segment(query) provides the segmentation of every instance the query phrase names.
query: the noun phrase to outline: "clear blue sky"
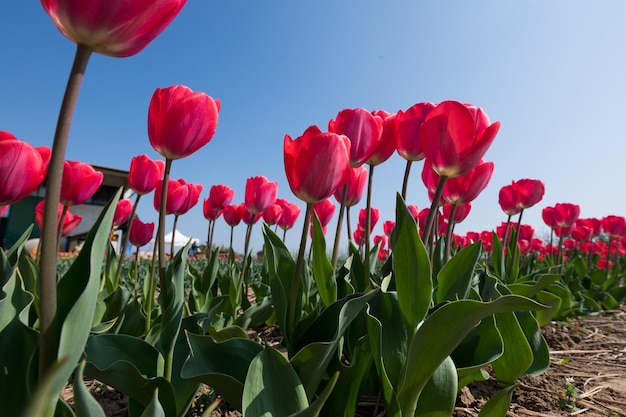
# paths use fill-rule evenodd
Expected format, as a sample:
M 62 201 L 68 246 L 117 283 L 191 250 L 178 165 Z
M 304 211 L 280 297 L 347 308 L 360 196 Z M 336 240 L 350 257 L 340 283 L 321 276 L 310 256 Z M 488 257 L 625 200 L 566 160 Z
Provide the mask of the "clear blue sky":
M 477 0 L 425 2 L 402 0 L 384 3 L 370 0 L 276 1 L 271 2 L 190 0 L 172 25 L 142 52 L 133 57 L 120 59 L 95 55 L 91 58 L 78 102 L 66 158 L 127 170 L 133 156 L 142 153 L 157 157 L 148 142 L 146 122 L 149 101 L 155 89 L 179 83 L 222 100 L 218 130 L 212 142 L 190 157 L 173 163 L 172 176 L 205 185 L 201 198 L 207 198 L 210 185 L 222 183 L 235 188 L 235 202 L 243 201 L 245 179 L 259 174 L 279 182 L 279 197 L 295 201 L 284 175 L 282 148 L 284 135 L 298 136 L 312 123 L 324 128 L 340 109 L 351 107 L 397 111 L 418 102 L 452 99 L 476 104 L 503 125 L 485 159 L 495 162 L 495 172 L 489 187 L 475 200 L 470 217 L 456 228 L 458 232 L 490 230 L 506 219 L 496 200 L 500 187 L 520 178 L 540 178 L 547 184 L 544 201 L 524 214 L 524 223 L 531 223 L 540 234 L 546 231 L 540 216 L 543 207 L 564 201 L 580 204 L 582 217 L 602 217 L 609 214 L 626 215 L 624 118 L 626 90 L 625 28 L 626 2 L 619 0 L 596 2 L 570 0 L 501 2 Z M 76 46 L 58 32 L 37 1 L 11 1 L 0 5 L 0 127 L 35 145 L 51 145 L 58 111 Z M 396 155 L 375 170 L 373 205 L 381 210 L 381 220 L 374 233 L 382 234 L 382 221 L 394 218 L 395 194 L 401 187 L 405 161 Z M 207 228 L 200 205 L 179 220 L 179 231 L 205 240 Z M 407 201 L 422 208 L 429 204 L 420 177 L 421 163 L 416 163 L 412 173 Z M 138 213 L 144 222 L 158 219 L 150 197 L 141 201 Z M 217 223 L 215 242 L 227 245 L 229 229 L 222 219 Z M 288 246 L 296 248 L 302 222 L 286 235 Z M 235 229 L 235 250 L 243 250 L 244 226 Z M 262 243 L 260 224 L 253 230 L 253 246 L 258 250 Z M 333 220 L 329 229 L 331 239 L 335 225 Z

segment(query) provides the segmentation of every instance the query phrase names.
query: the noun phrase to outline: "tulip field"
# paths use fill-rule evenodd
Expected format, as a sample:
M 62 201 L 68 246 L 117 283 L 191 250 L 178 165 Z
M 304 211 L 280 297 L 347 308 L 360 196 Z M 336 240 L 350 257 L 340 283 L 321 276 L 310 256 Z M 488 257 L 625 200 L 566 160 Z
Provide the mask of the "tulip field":
M 539 179 L 514 179 L 500 190 L 498 202 L 506 220 L 489 230 L 457 234 L 454 227 L 471 215 L 472 201 L 489 185 L 496 163 L 482 159 L 501 129 L 481 107 L 452 100 L 437 103 L 421 102 L 395 113 L 354 108 L 340 109 L 326 126 L 303 126 L 301 137 L 284 136 L 283 163 L 293 201 L 277 198 L 277 183 L 259 175 L 246 179 L 244 203 L 233 204 L 234 189 L 225 184 L 207 186 L 171 178 L 171 167 L 208 144 L 216 131 L 222 102 L 181 84 L 157 89 L 147 101 L 149 147 L 163 158 L 155 160 L 142 153 L 127 161 L 129 198 L 120 189 L 101 212 L 77 256 L 60 256 L 59 243 L 83 221 L 71 209 L 88 201 L 103 183 L 103 175 L 86 162 L 66 160 L 70 124 L 86 66 L 92 53 L 121 58 L 137 54 L 167 27 L 184 5 L 185 0 L 91 1 L 88 5 L 70 1 L 42 0 L 41 4 L 58 29 L 77 47 L 51 148 L 34 146 L 0 129 L 0 207 L 12 206 L 45 184 L 45 198 L 34 210 L 35 221 L 12 246 L 0 251 L 0 415 L 31 417 L 107 417 L 86 384 L 94 380 L 126 397 L 129 417 L 184 417 L 196 406 L 201 392 L 213 393 L 201 412 L 207 417 L 227 408 L 247 417 L 359 416 L 364 402 L 373 402 L 372 416 L 451 417 L 468 387 L 490 381 L 496 388 L 489 399 L 467 415 L 505 417 L 525 377 L 542 375 L 551 365 L 552 354 L 543 332 L 581 318 L 622 309 L 626 295 L 626 218 L 617 212 L 598 218 L 582 218 L 578 204 L 567 202 L 541 207 L 546 185 Z M 376 184 L 375 168 L 397 152 L 406 162 L 404 181 L 396 196 L 394 218 L 383 218 L 371 201 Z M 201 203 L 209 232 L 200 249 L 191 240 L 180 250 L 165 243 L 166 215 L 176 224 L 209 191 Z M 431 206 L 420 210 L 406 198 L 411 168 L 420 169 L 424 195 L 428 194 Z M 522 217 L 529 210 L 540 210 L 551 235 L 539 238 Z M 303 219 L 299 248 L 287 248 L 284 234 Z M 138 204 L 153 204 L 159 222 L 143 222 L 137 215 Z M 215 224 L 224 221 L 231 229 L 230 243 L 213 241 Z M 246 230 L 243 254 L 233 250 L 232 233 L 240 224 Z M 110 236 L 123 225 L 122 249 L 130 245 L 132 256 L 115 250 Z M 264 247 L 254 254 L 249 241 L 253 231 L 263 234 Z M 35 251 L 25 247 L 36 226 L 42 235 Z M 626 406 L 618 401 L 604 415 L 618 415 Z M 372 235 L 377 223 L 383 224 L 384 234 Z M 140 249 L 155 241 L 149 257 Z M 62 393 L 69 388 L 73 393 L 71 403 Z

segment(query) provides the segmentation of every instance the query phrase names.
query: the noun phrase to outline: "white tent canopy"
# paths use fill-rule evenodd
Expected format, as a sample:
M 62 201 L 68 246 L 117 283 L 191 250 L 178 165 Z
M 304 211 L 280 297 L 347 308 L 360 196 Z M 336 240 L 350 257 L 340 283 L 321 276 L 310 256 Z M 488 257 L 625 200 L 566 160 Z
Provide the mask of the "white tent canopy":
M 184 246 L 191 240 L 197 244 L 201 242 L 198 238 L 192 238 L 185 235 L 181 231 L 176 230 L 175 234 L 172 232 L 167 233 L 164 237 L 166 245 L 171 245 L 172 241 L 172 235 L 174 235 L 174 247 L 180 247 Z

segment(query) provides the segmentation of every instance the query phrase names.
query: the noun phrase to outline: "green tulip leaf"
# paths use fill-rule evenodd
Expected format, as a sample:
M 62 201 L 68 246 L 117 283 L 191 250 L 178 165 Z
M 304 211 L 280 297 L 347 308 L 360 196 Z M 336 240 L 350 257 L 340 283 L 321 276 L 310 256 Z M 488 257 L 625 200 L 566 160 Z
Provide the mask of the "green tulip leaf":
M 506 387 L 493 396 L 488 402 L 484 404 L 479 413 L 478 417 L 505 417 L 509 410 L 513 392 L 517 385 L 511 385 Z
M 323 377 L 330 362 L 336 354 L 340 341 L 350 325 L 363 309 L 367 302 L 380 290 L 376 289 L 365 294 L 361 294 L 337 301 L 323 311 L 311 326 L 307 327 L 306 333 L 299 341 L 300 346 L 303 346 L 291 360 L 292 365 L 296 370 L 302 381 L 309 399 L 316 393 L 318 386 Z
M 396 224 L 392 236 L 393 264 L 395 284 L 402 313 L 407 323 L 414 328 L 425 318 L 431 303 L 433 287 L 429 257 L 427 252 L 418 233 L 418 229 L 415 221 L 400 195 L 398 193 L 396 207 Z
M 288 313 L 290 310 L 290 304 L 296 303 L 296 307 L 294 311 L 300 311 L 299 307 L 301 303 L 299 295 L 295 300 L 290 300 L 289 294 L 295 270 L 295 263 L 289 250 L 282 241 L 268 226 L 264 224 L 263 232 L 266 250 L 266 258 L 268 262 L 268 270 L 273 302 L 278 324 L 282 331 L 288 348 L 290 351 L 293 343 L 292 336 L 293 329 L 288 322 Z
M 185 297 L 184 281 L 187 255 L 191 243 L 191 239 L 187 243 L 174 257 L 169 263 L 167 269 L 166 278 L 169 283 L 167 287 L 167 292 L 164 296 L 163 309 L 164 309 L 161 324 L 160 342 L 163 350 L 166 354 L 173 351 L 181 326 Z
M 479 241 L 463 249 L 449 260 L 440 271 L 437 276 L 437 282 L 436 299 L 437 303 L 441 303 L 445 301 L 452 301 L 467 298 L 474 274 L 475 267 L 481 253 L 481 242 Z
M 30 388 L 35 384 L 34 377 L 28 371 L 36 356 L 38 344 L 38 332 L 27 325 L 28 313 L 33 300 L 32 295 L 24 290 L 23 284 L 18 274 L 15 271 L 2 288 L 4 298 L 0 299 L 0 370 L 0 391 L 3 397 L 2 406 L 3 413 L 12 416 L 20 416 L 25 404 L 29 403 L 32 398 Z
M 164 410 L 159 401 L 158 394 L 158 387 L 154 392 L 152 399 L 140 417 L 165 417 L 166 415 Z
M 336 382 L 334 389 L 330 388 L 332 392 L 324 405 L 324 411 L 322 415 L 329 415 L 347 417 L 354 417 L 356 413 L 356 407 L 358 403 L 360 391 L 364 380 L 368 374 L 372 363 L 372 353 L 369 347 L 369 341 L 367 337 L 362 337 L 357 343 L 352 353 L 351 363 L 348 366 L 340 362 L 338 371 L 334 375 Z M 332 380 L 325 387 L 324 392 L 328 391 Z M 320 400 L 323 395 L 320 395 L 311 407 Z
M 457 395 L 458 379 L 456 369 L 454 363 L 450 357 L 447 357 L 438 367 L 424 387 L 422 394 L 419 398 L 415 415 L 422 417 L 448 417 L 452 415 L 455 406 Z
M 312 263 L 313 275 L 319 295 L 324 306 L 328 306 L 337 300 L 337 284 L 334 276 L 332 264 L 326 254 L 326 245 L 323 231 L 317 215 L 313 215 L 313 259 Z
M 54 407 L 59 408 L 60 405 L 65 403 L 59 399 L 59 393 L 56 388 L 57 382 L 67 365 L 69 358 L 65 357 L 52 364 L 49 368 L 43 379 L 39 383 L 36 389 L 28 400 L 19 404 L 22 408 L 25 404 L 27 405 L 22 414 L 21 409 L 15 413 L 8 414 L 13 405 L 14 401 L 10 401 L 8 404 L 3 401 L 2 406 L 2 411 L 8 415 L 26 417 L 38 417 L 52 415 L 54 412 Z M 5 391 L 3 395 L 7 394 Z
M 121 334 L 105 334 L 90 336 L 85 349 L 86 362 L 85 373 L 88 377 L 96 379 L 107 385 L 112 387 L 129 396 L 129 399 L 140 405 L 142 409 L 148 406 L 153 396 L 154 391 L 158 386 L 160 401 L 166 411 L 166 415 L 175 415 L 177 410 L 176 401 L 176 395 L 170 382 L 163 378 L 164 359 L 157 349 L 143 340 L 135 337 Z
M 291 415 L 290 417 L 318 417 L 322 411 L 324 406 L 332 392 L 338 381 L 339 373 L 336 372 L 330 379 L 325 388 L 315 400 L 312 404 L 303 410 Z
M 560 309 L 561 302 L 562 302 L 560 297 L 548 291 L 540 291 L 536 296 L 537 301 L 551 308 L 539 311 L 536 312 L 536 318 L 538 323 L 541 328 L 551 322 L 555 315 Z
M 458 370 L 460 376 L 472 373 L 491 363 L 503 354 L 504 348 L 502 337 L 496 325 L 495 319 L 492 315 L 481 321 L 477 326 L 473 327 L 451 355 Z
M 272 416 L 289 416 L 307 408 L 308 402 L 304 388 L 295 371 L 289 362 L 282 354 L 272 347 L 267 346 L 252 360 L 245 380 L 242 399 L 242 411 L 243 417 Z
M 535 317 L 530 312 L 526 311 L 527 312 L 516 312 L 515 315 L 521 327 L 531 349 L 533 354 L 533 360 L 530 366 L 526 369 L 525 373 L 536 376 L 544 372 L 550 366 L 550 359 L 549 348 L 546 341 L 541 332 L 540 327 Z
M 504 312 L 537 310 L 545 307 L 527 298 L 513 295 L 505 295 L 491 302 L 482 302 L 471 300 L 462 300 L 449 303 L 442 306 L 431 314 L 427 318 L 419 328 L 412 339 L 401 385 L 398 394 L 398 398 L 402 411 L 402 415 L 410 416 L 414 414 L 419 397 L 425 385 L 437 368 L 453 351 L 461 342 L 471 329 L 483 319 L 493 314 Z
M 499 382 L 507 384 L 512 384 L 529 369 L 533 362 L 533 351 L 526 338 L 522 328 L 515 314 L 511 312 L 503 312 L 496 315 L 496 323 L 504 342 L 504 351 L 503 355 L 493 362 L 492 366 Z
M 114 197 L 104 208 L 95 224 L 89 233 L 81 251 L 67 272 L 59 281 L 57 287 L 57 313 L 56 318 L 60 331 L 57 358 L 68 357 L 68 361 L 62 372 L 58 374 L 59 378 L 56 382 L 56 390 L 60 393 L 82 356 L 94 320 L 102 269 L 103 259 L 108 242 L 113 217 L 122 189 L 120 188 Z
M 77 417 L 106 417 L 104 411 L 100 405 L 86 388 L 83 381 L 83 373 L 85 365 L 85 360 L 83 360 L 76 369 L 73 385 L 74 389 L 75 412 Z
M 247 339 L 230 339 L 219 343 L 215 342 L 211 336 L 202 336 L 189 333 L 187 335 L 190 351 L 189 356 L 181 368 L 181 377 L 185 379 L 192 379 L 197 382 L 206 384 L 212 387 L 234 407 L 239 409 L 243 406 L 241 402 L 244 384 L 250 363 L 263 348 L 256 342 Z

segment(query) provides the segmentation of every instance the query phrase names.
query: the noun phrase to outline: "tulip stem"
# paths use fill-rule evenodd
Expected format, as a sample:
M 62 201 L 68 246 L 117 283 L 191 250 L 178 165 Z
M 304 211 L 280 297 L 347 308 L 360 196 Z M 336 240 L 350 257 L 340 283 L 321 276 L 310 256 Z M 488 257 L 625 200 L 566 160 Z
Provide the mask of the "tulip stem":
M 155 276 L 156 258 L 158 246 L 158 241 L 155 241 L 152 254 L 151 265 L 147 290 L 147 294 L 144 294 L 146 305 L 145 309 L 146 311 L 145 334 L 148 334 L 151 326 L 151 319 L 152 311 L 154 303 L 155 295 Z M 159 231 L 157 229 L 157 236 L 159 235 Z
M 427 249 L 430 248 L 432 242 L 431 233 L 433 229 L 433 225 L 437 215 L 439 204 L 444 188 L 446 182 L 448 177 L 446 176 L 441 176 L 436 190 L 433 196 L 431 205 L 423 232 L 423 241 Z
M 348 184 L 343 186 L 342 195 L 336 230 L 332 255 L 332 265 L 333 271 L 335 271 L 337 263 L 339 243 L 340 242 L 341 228 L 342 227 L 345 208 L 345 202 L 347 195 L 348 188 Z
M 173 258 L 175 254 L 175 236 L 177 225 L 177 223 L 179 216 L 178 214 L 175 214 L 174 218 L 174 222 L 173 224 L 171 240 L 170 251 L 170 256 Z
M 120 249 L 119 263 L 118 264 L 113 282 L 113 291 L 118 288 L 121 275 L 122 268 L 125 258 L 126 248 L 128 244 L 130 234 L 132 225 L 132 221 L 136 215 L 136 211 L 141 195 L 137 193 L 136 199 L 134 204 L 128 221 L 128 225 L 125 233 L 124 234 L 122 245 Z
M 412 163 L 414 161 L 408 160 L 407 161 L 404 176 L 402 190 L 402 194 L 401 194 L 404 201 L 406 201 L 406 196 L 408 184 L 408 181 Z
M 302 273 L 308 233 L 310 225 L 310 220 L 313 209 L 313 204 L 308 202 L 307 202 L 304 219 L 303 229 L 297 258 L 288 301 L 289 309 L 288 321 L 287 323 L 288 327 L 287 331 L 291 334 L 291 332 L 295 326 L 296 322 L 296 311 L 299 288 Z
M 39 375 L 40 381 L 56 358 L 57 332 L 56 314 L 57 306 L 57 234 L 58 208 L 64 163 L 71 123 L 83 78 L 92 51 L 88 47 L 78 44 L 72 68 L 69 76 L 59 114 L 54 137 L 46 184 L 46 199 L 43 218 L 41 256 L 39 260 L 40 274 L 39 286 L 40 304 L 39 327 L 40 331 L 39 344 Z
M 167 192 L 172 160 L 168 158 L 166 158 L 164 173 L 162 184 L 161 197 L 159 213 L 158 238 L 159 268 L 160 290 L 161 294 L 167 294 L 168 286 L 166 274 L 165 236 L 165 222 L 166 210 Z M 160 297 L 164 301 L 166 297 Z M 162 307 L 165 309 L 166 305 Z
M 369 286 L 370 274 L 370 244 L 371 222 L 371 202 L 372 188 L 374 169 L 374 165 L 370 165 L 369 168 L 368 182 L 368 186 L 366 200 L 366 219 L 365 242 L 364 265 L 365 272 L 364 281 L 366 286 Z
M 347 228 L 348 240 L 352 242 L 353 240 L 352 232 L 351 228 L 350 215 L 350 207 L 346 207 L 346 220 Z
M 446 237 L 444 255 L 444 264 L 448 262 L 450 258 L 451 252 L 451 241 L 453 233 L 454 225 L 453 221 L 457 205 L 458 204 L 451 204 L 451 208 L 448 220 L 448 224 L 446 233 Z

